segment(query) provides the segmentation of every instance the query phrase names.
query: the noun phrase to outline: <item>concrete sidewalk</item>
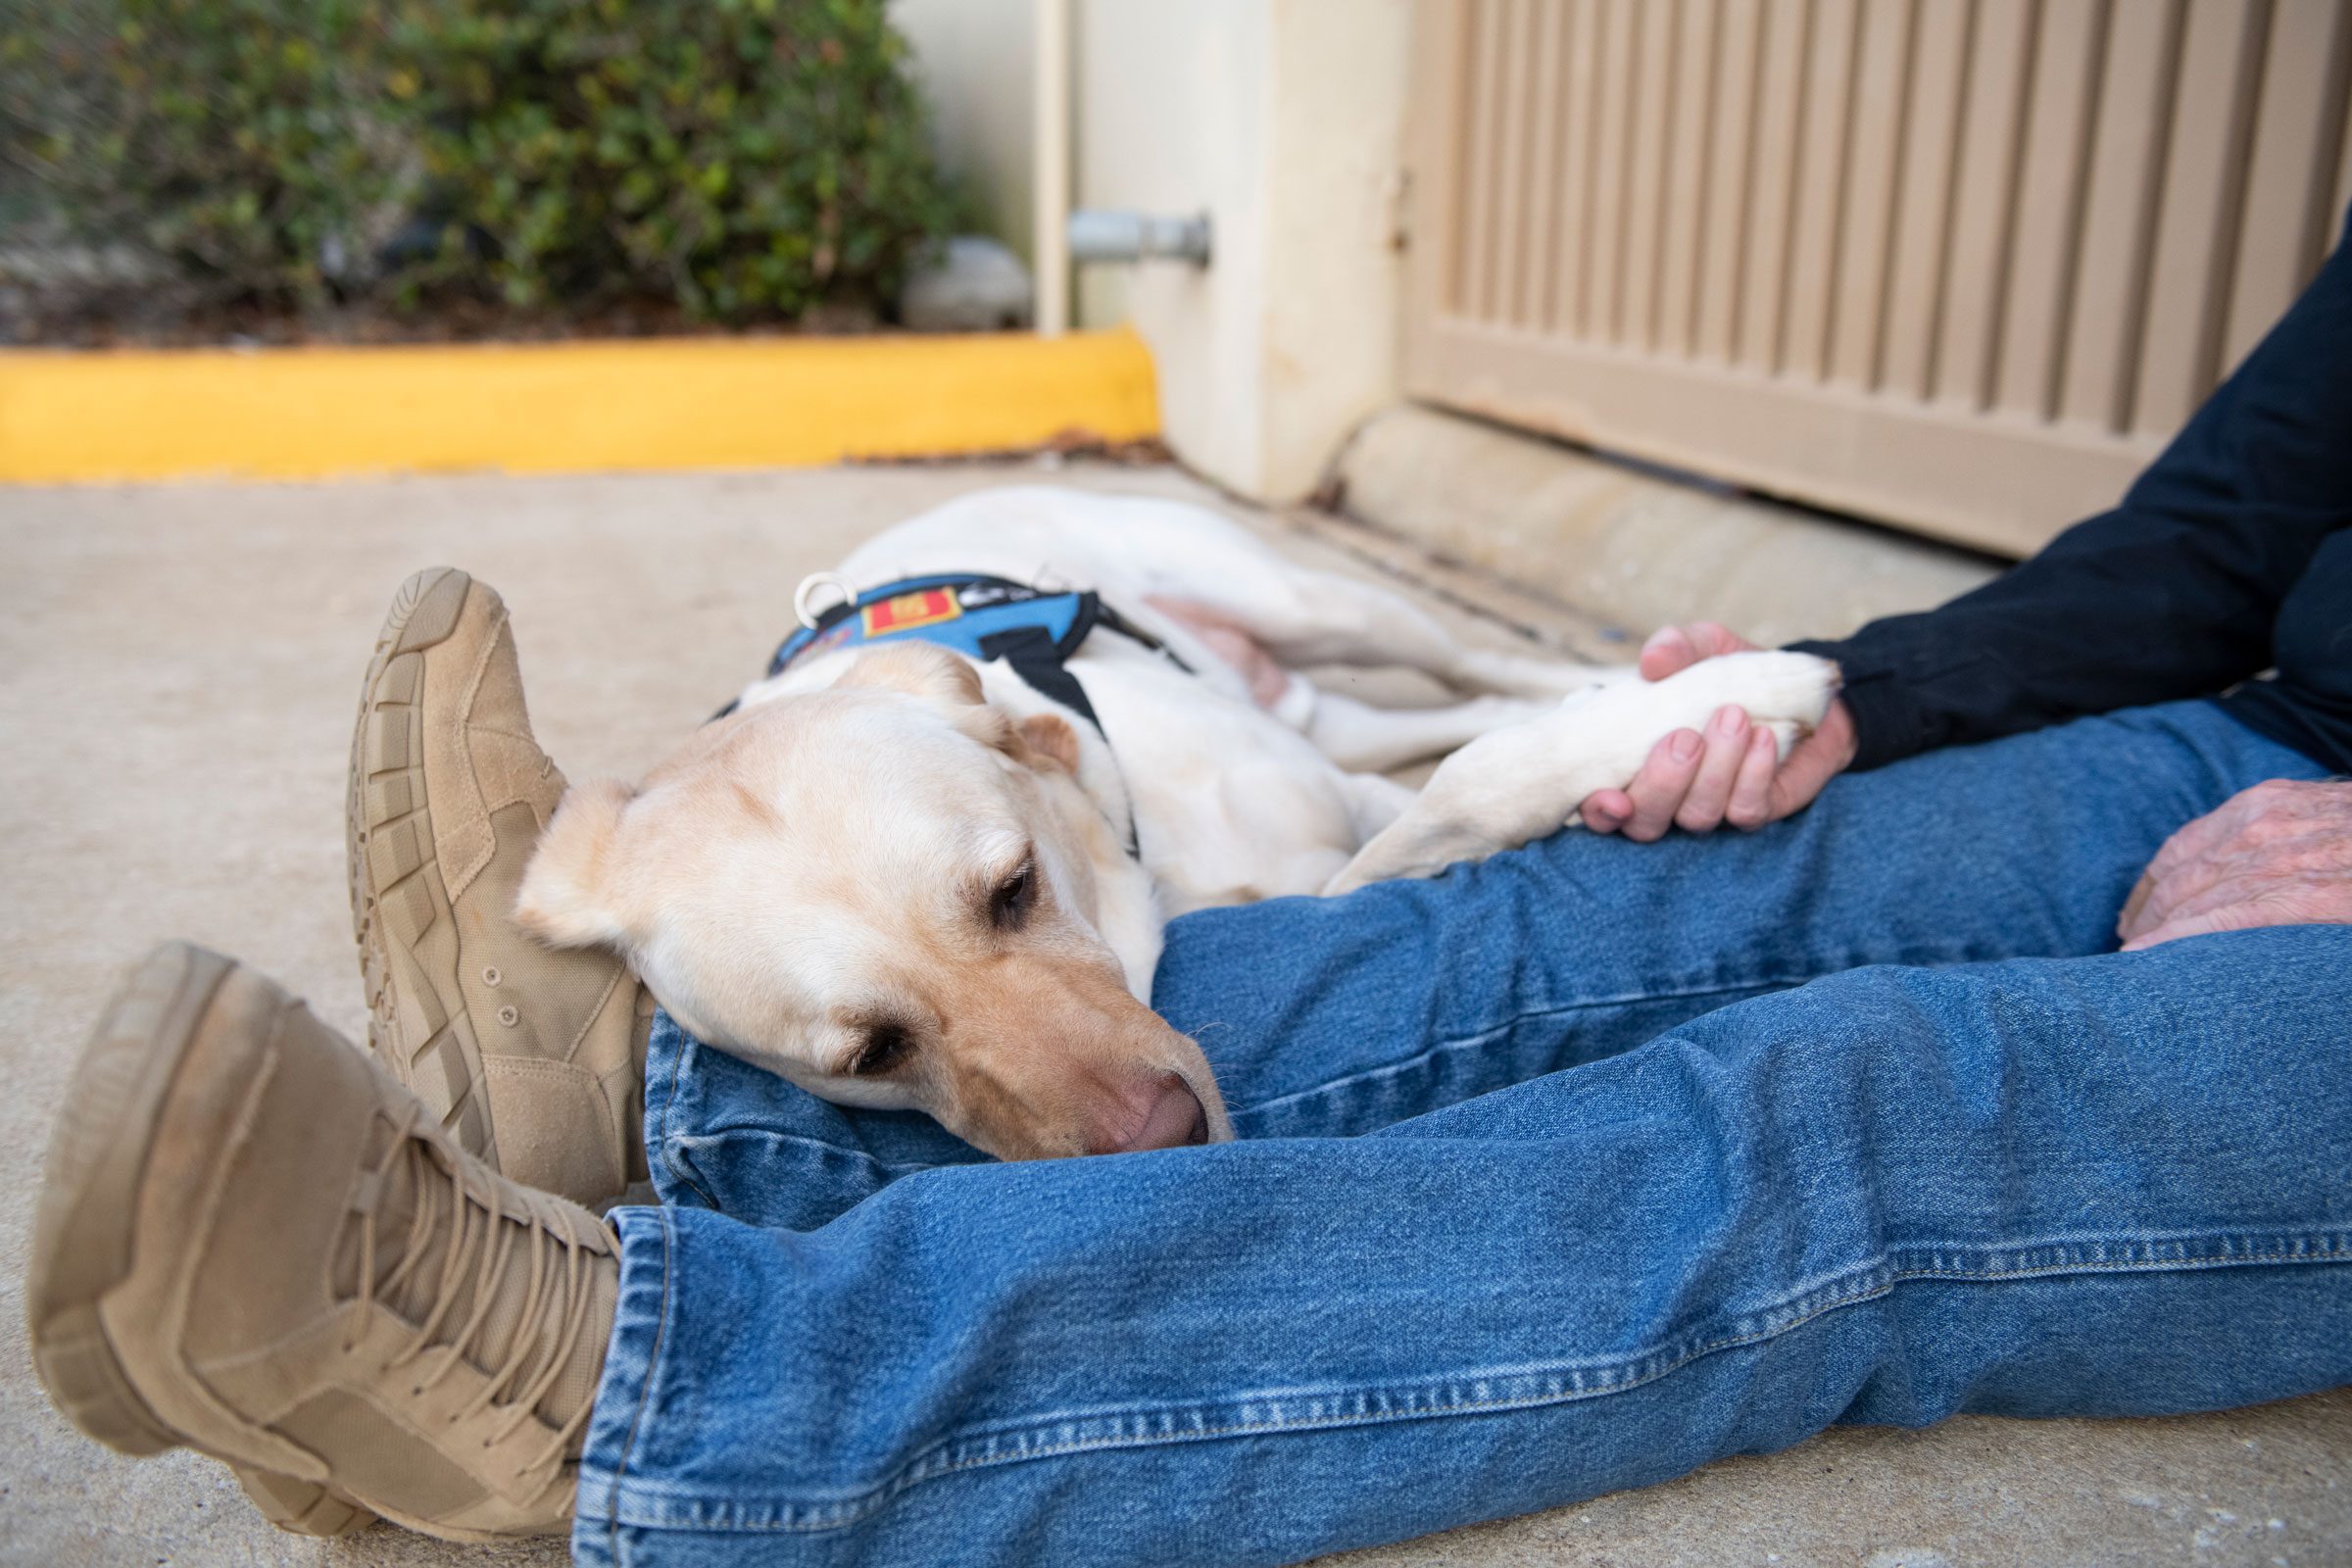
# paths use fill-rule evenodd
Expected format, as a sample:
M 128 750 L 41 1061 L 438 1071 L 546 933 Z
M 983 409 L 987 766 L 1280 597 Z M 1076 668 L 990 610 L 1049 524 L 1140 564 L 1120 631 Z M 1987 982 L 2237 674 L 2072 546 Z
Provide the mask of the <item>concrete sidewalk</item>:
M 1042 476 L 1029 468 L 961 467 L 599 480 L 435 480 L 314 487 L 0 490 L 0 858 L 12 896 L 0 909 L 0 1142 L 16 1201 L 0 1217 L 0 1561 L 28 1564 L 559 1563 L 560 1544 L 458 1548 L 380 1526 L 344 1544 L 308 1544 L 263 1525 L 219 1466 L 181 1454 L 134 1464 L 82 1441 L 49 1407 L 30 1371 L 20 1324 L 29 1199 L 70 1058 L 120 966 L 157 940 L 183 936 L 258 961 L 355 1036 L 364 1026 L 343 885 L 342 778 L 360 674 L 391 588 L 417 565 L 454 561 L 502 588 L 514 610 L 538 733 L 574 778 L 638 771 L 754 673 L 789 620 L 792 585 L 871 531 L 965 488 Z M 2104 1423 L 1958 1420 L 1928 1432 L 1839 1431 L 1771 1458 L 1731 1460 L 1668 1486 L 1341 1559 L 1355 1568 L 1460 1565 L 2188 1563 L 2309 1564 L 2352 1561 L 2352 1395 L 2193 1419 Z M 1602 629 L 1459 571 L 1432 570 L 1446 616 L 1483 638 L 1510 635 L 1463 608 L 1481 604 L 1589 651 L 1612 646 Z M 1093 488 L 1214 497 L 1174 472 L 1075 466 L 1057 477 Z M 1283 531 L 1286 548 L 1340 561 L 1329 540 Z

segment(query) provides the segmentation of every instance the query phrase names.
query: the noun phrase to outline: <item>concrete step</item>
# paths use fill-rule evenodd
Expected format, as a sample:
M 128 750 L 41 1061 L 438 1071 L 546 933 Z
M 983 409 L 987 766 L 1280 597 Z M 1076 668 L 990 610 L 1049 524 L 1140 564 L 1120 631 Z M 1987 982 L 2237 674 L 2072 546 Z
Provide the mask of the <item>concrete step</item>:
M 1768 645 L 1809 636 L 1839 636 L 1878 616 L 1933 607 L 1986 580 L 2004 564 L 1993 558 L 1775 503 L 1424 407 L 1402 404 L 1368 420 L 1338 458 L 1333 488 L 1345 515 L 1640 636 L 1666 622 L 1713 618 Z

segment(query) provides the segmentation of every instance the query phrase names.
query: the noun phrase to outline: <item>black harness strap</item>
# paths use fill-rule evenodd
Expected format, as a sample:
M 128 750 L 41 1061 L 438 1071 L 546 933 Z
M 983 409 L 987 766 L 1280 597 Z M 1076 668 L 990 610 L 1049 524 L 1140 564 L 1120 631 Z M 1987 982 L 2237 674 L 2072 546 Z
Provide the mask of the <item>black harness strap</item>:
M 981 641 L 982 656 L 989 661 L 1003 661 L 1021 680 L 1042 695 L 1078 712 L 1102 735 L 1103 728 L 1081 683 L 1064 662 L 1066 657 L 1042 627 L 1021 627 L 990 635 Z

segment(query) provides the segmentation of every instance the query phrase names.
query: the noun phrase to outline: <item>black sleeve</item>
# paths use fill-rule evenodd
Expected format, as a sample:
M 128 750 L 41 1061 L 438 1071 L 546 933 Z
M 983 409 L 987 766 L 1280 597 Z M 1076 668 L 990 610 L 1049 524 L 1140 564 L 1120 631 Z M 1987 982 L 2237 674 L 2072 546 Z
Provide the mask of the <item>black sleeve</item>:
M 1991 739 L 2084 713 L 2217 693 L 2269 666 L 2276 611 L 2328 533 L 2352 522 L 2352 237 L 2346 238 L 2298 301 L 2112 511 L 2077 524 L 2007 574 L 1932 612 L 1879 619 L 1846 640 L 1793 645 L 1839 662 L 1859 737 L 1856 769 L 1881 765 L 1935 747 Z

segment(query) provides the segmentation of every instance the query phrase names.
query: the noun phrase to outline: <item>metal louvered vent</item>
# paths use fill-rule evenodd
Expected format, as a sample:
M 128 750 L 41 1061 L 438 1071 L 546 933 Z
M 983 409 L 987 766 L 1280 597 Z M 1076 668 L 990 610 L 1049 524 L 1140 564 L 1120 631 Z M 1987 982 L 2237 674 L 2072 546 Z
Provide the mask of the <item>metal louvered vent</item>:
M 2333 242 L 2352 190 L 2352 0 L 1420 0 L 1407 378 L 1415 396 L 1985 547 L 2025 554 L 2074 518 L 2106 507 L 2285 307 Z

